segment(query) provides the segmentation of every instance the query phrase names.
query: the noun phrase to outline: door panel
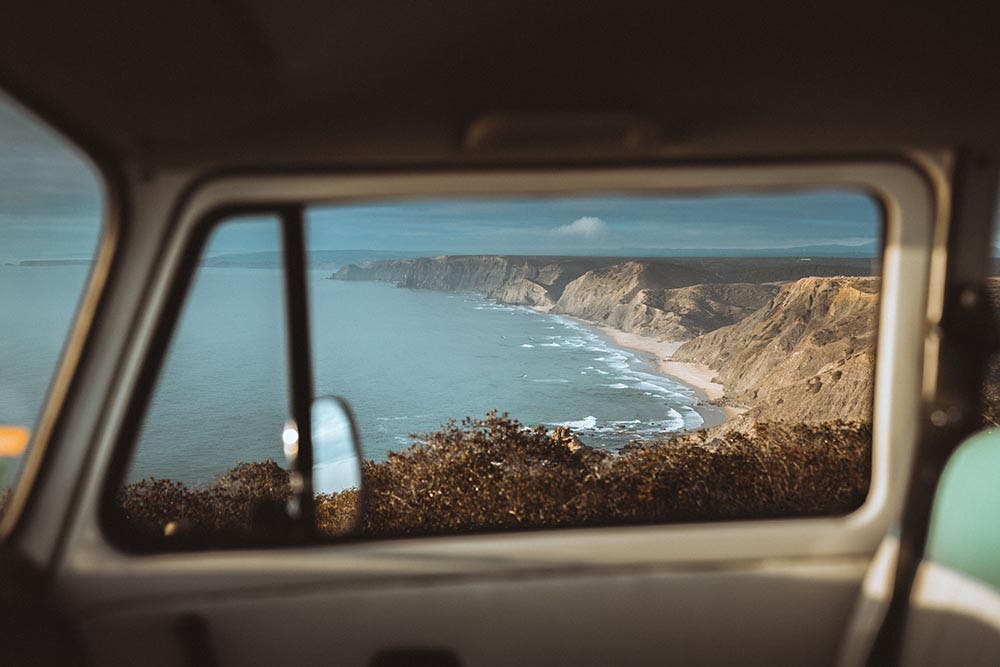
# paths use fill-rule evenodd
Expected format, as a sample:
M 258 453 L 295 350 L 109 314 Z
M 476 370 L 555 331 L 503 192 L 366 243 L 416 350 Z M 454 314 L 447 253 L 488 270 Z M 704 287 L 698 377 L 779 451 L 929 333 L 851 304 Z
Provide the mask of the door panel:
M 563 571 L 518 577 L 342 586 L 312 586 L 213 595 L 208 599 L 130 605 L 96 613 L 85 621 L 85 637 L 100 664 L 177 665 L 184 653 L 174 631 L 177 620 L 191 613 L 204 620 L 209 645 L 221 664 L 368 664 L 377 653 L 390 649 L 448 649 L 467 665 L 550 664 L 580 665 L 633 664 L 828 664 L 833 660 L 845 621 L 857 596 L 866 563 L 860 559 L 837 562 L 779 563 L 721 571 L 626 571 L 574 573 Z

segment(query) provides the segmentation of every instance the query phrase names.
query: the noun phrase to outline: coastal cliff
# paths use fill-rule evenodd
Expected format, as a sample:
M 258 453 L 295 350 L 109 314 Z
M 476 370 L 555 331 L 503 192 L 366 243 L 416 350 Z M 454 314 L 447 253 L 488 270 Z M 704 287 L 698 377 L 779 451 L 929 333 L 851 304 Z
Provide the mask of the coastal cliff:
M 633 261 L 587 272 L 568 284 L 554 307 L 553 312 L 570 315 L 626 332 L 659 337 L 677 341 L 684 340 L 738 321 L 765 305 L 778 291 L 778 285 L 745 283 L 703 284 L 673 288 L 659 288 L 655 277 L 650 277 L 650 265 Z
M 757 418 L 814 421 L 871 418 L 877 309 L 879 282 L 877 278 L 824 278 L 810 277 L 786 284 L 767 305 L 737 323 L 714 330 L 681 345 L 674 355 L 675 360 L 705 364 L 715 370 L 729 402 L 750 407 L 750 415 Z
M 347 265 L 332 275 L 332 279 L 354 281 L 386 281 L 406 288 L 461 292 L 476 292 L 501 302 L 544 308 L 552 308 L 568 283 L 592 267 L 614 263 L 613 258 L 602 261 L 585 258 L 480 255 L 476 256 L 445 256 L 372 262 L 364 266 Z
M 628 260 L 618 257 L 573 257 L 477 255 L 385 260 L 343 267 L 330 277 L 337 280 L 390 282 L 405 288 L 480 293 L 499 302 L 533 307 L 575 317 L 624 331 L 681 342 L 740 320 L 765 305 L 778 292 L 779 283 L 809 276 L 871 275 L 872 260 L 859 259 L 739 258 L 649 258 Z
M 663 258 L 639 259 L 572 257 L 446 256 L 442 257 L 377 261 L 362 267 L 346 266 L 331 277 L 336 279 L 389 281 L 406 288 L 477 292 L 504 303 L 519 304 L 574 317 L 653 340 L 681 344 L 668 359 L 675 365 L 692 364 L 709 371 L 724 388 L 723 403 L 747 411 L 741 422 L 746 425 L 761 419 L 798 421 L 870 420 L 879 280 L 871 277 L 871 260 L 851 259 L 806 260 L 794 258 Z

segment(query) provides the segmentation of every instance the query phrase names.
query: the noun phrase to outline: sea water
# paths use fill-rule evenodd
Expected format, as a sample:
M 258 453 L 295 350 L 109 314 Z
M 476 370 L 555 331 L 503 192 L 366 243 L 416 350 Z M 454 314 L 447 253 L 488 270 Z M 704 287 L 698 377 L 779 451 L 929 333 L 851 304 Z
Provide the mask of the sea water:
M 557 315 L 536 312 L 526 307 L 496 303 L 475 294 L 458 294 L 398 288 L 385 283 L 321 280 L 312 282 L 316 381 L 319 391 L 344 396 L 356 410 L 367 452 L 377 459 L 414 442 L 409 434 L 433 431 L 449 418 L 481 417 L 491 409 L 506 412 L 526 425 L 569 426 L 588 444 L 616 449 L 628 442 L 701 427 L 711 408 L 703 405 L 694 389 L 662 374 L 643 355 L 619 348 L 588 325 Z
M 632 441 L 692 430 L 719 418 L 717 409 L 703 404 L 696 390 L 660 373 L 644 355 L 620 348 L 588 325 L 560 316 L 493 302 L 479 295 L 404 289 L 386 283 L 329 281 L 329 272 L 313 271 L 309 277 L 315 393 L 345 397 L 356 413 L 365 457 L 382 461 L 390 451 L 403 450 L 450 419 L 484 416 L 491 409 L 506 412 L 526 425 L 569 426 L 586 444 L 615 450 Z M 242 462 L 272 458 L 283 463 L 280 435 L 287 417 L 287 350 L 284 332 L 282 273 L 277 269 L 201 268 L 185 307 L 140 433 L 128 477 L 133 480 L 155 475 L 200 484 Z M 2 267 L 2 288 L 20 295 L 4 302 L 20 304 L 2 323 L 0 422 L 33 424 L 63 339 L 76 294 L 88 267 Z

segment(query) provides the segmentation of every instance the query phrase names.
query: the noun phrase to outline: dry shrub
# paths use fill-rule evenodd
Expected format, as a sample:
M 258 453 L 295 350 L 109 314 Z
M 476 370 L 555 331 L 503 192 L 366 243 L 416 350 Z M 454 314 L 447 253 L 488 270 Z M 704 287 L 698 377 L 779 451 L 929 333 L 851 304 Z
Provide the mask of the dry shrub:
M 492 412 L 484 419 L 448 423 L 442 430 L 419 438 L 422 442 L 379 463 L 365 462 L 363 477 L 367 504 L 362 529 L 371 536 L 386 536 L 630 523 L 644 523 L 843 514 L 859 506 L 867 494 L 870 474 L 870 427 L 863 423 L 829 422 L 818 425 L 759 423 L 749 432 L 733 432 L 706 442 L 704 433 L 630 446 L 617 455 L 585 446 L 573 447 L 542 428 L 525 429 L 518 421 Z
M 377 463 L 366 461 L 363 467 L 363 483 L 367 505 L 363 520 L 363 531 L 373 535 L 418 534 L 475 530 L 571 525 L 580 514 L 574 496 L 582 490 L 580 482 L 593 474 L 611 454 L 583 446 L 575 451 L 549 436 L 543 427 L 525 429 L 520 423 L 494 411 L 484 420 L 465 419 L 461 424 L 451 421 L 438 432 L 416 437 L 422 441 L 401 453 L 391 453 L 386 461 Z
M 147 536 L 157 537 L 165 534 L 183 536 L 197 535 L 236 536 L 250 534 L 273 515 L 273 507 L 283 507 L 291 495 L 288 472 L 269 459 L 262 462 L 241 463 L 206 486 L 190 488 L 178 481 L 150 478 L 125 486 L 118 497 L 124 518 L 131 526 Z
M 320 533 L 328 537 L 344 536 L 351 533 L 357 528 L 360 494 L 358 489 L 349 489 L 342 492 L 333 494 L 316 494 L 315 501 L 316 523 Z
M 379 537 L 558 527 L 844 514 L 859 506 L 867 494 L 870 474 L 870 426 L 863 423 L 829 422 L 818 425 L 765 423 L 714 438 L 698 433 L 629 446 L 617 454 L 583 445 L 564 429 L 525 428 L 516 420 L 493 411 L 482 418 L 447 423 L 440 431 L 416 437 L 418 443 L 382 462 L 363 462 L 364 511 L 359 528 L 354 526 L 362 494 L 356 489 L 316 496 L 316 513 L 320 533 L 339 536 L 357 528 L 365 535 Z M 247 533 L 254 527 L 255 507 L 262 499 L 283 502 L 289 497 L 288 474 L 272 461 L 241 465 L 202 489 L 190 489 L 175 481 L 150 479 L 125 487 L 120 498 L 126 519 L 147 533 L 161 536 L 169 523 L 187 533 Z

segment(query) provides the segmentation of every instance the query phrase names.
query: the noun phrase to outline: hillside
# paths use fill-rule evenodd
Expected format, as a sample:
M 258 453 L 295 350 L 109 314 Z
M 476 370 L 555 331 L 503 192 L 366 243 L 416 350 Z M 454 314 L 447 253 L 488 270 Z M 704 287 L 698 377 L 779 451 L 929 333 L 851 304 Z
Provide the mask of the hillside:
M 704 284 L 662 289 L 649 264 L 632 261 L 589 271 L 567 285 L 552 311 L 569 315 L 624 331 L 674 340 L 684 340 L 738 321 L 765 305 L 778 291 L 777 285 L 744 283 Z
M 816 421 L 838 419 L 870 419 L 873 378 L 879 279 L 851 277 L 825 278 L 809 277 L 784 285 L 770 303 L 737 323 L 709 332 L 682 345 L 673 356 L 678 360 L 705 364 L 716 371 L 729 401 L 751 407 L 751 417 L 797 421 Z
M 346 266 L 331 277 L 340 280 L 381 280 L 409 288 L 477 292 L 502 302 L 526 305 L 664 341 L 684 342 L 673 356 L 673 361 L 699 364 L 712 370 L 725 390 L 724 403 L 750 410 L 741 423 L 748 424 L 759 419 L 815 422 L 836 419 L 870 419 L 879 279 L 871 278 L 872 260 L 853 258 L 665 258 L 634 259 L 582 257 L 446 256 L 371 262 L 364 266 Z
M 330 277 L 337 280 L 386 281 L 407 288 L 481 293 L 500 302 L 529 306 L 579 318 L 625 331 L 677 341 L 684 340 L 738 321 L 765 305 L 778 291 L 777 282 L 818 275 L 870 275 L 872 260 L 855 258 L 710 258 L 654 258 L 511 256 L 482 255 L 388 260 L 345 266 Z
M 337 280 L 385 281 L 409 288 L 451 291 L 475 291 L 497 298 L 524 280 L 540 285 L 554 303 L 568 284 L 588 272 L 618 265 L 642 266 L 644 287 L 667 289 L 703 284 L 783 282 L 809 276 L 863 276 L 873 274 L 873 260 L 862 258 L 736 257 L 658 257 L 648 258 L 522 255 L 456 255 L 448 256 L 380 260 L 346 265 L 330 276 Z

